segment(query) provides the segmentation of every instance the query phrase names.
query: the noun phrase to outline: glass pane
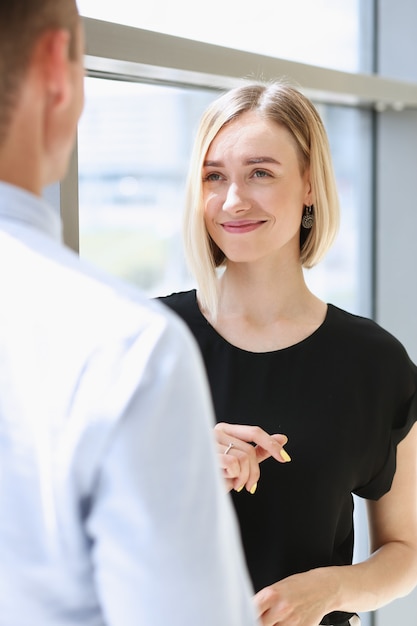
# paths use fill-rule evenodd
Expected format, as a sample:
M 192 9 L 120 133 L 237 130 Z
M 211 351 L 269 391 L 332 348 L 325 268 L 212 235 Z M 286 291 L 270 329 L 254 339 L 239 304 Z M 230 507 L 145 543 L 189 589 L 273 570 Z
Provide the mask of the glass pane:
M 177 0 L 170 2 L 163 0 L 137 4 L 129 0 L 102 0 L 78 0 L 79 11 L 85 16 L 128 25 L 261 54 L 352 72 L 372 72 L 372 0 L 315 0 L 265 0 L 257 8 L 251 0 L 212 0 L 209 5 L 203 6 L 193 0 Z
M 80 122 L 78 135 L 80 227 L 80 254 L 112 273 L 138 286 L 151 296 L 182 288 L 190 281 L 183 256 L 181 224 L 184 201 L 184 186 L 195 128 L 202 111 L 217 94 L 213 92 L 86 78 L 86 106 Z
M 218 94 L 206 91 L 138 84 L 89 78 L 86 82 L 86 106 L 79 129 L 80 209 L 80 254 L 114 274 L 120 276 L 138 286 L 151 297 L 195 286 L 186 268 L 182 250 L 182 209 L 184 205 L 184 185 L 195 129 L 203 109 Z M 318 267 L 306 272 L 307 281 L 318 296 L 353 312 L 368 313 L 370 288 L 370 232 L 367 227 L 370 222 L 370 122 L 367 113 L 343 107 L 321 106 L 320 111 L 329 133 L 342 204 L 342 223 L 338 240 L 326 258 Z
M 329 138 L 337 182 L 341 207 L 341 221 L 339 233 L 335 243 L 323 261 L 315 267 L 305 271 L 306 282 L 314 293 L 320 297 L 352 312 L 371 316 L 372 298 L 372 278 L 371 274 L 372 262 L 372 207 L 371 203 L 372 191 L 372 171 L 371 167 L 372 151 L 372 120 L 369 112 L 347 107 L 324 105 L 316 105 L 324 122 Z

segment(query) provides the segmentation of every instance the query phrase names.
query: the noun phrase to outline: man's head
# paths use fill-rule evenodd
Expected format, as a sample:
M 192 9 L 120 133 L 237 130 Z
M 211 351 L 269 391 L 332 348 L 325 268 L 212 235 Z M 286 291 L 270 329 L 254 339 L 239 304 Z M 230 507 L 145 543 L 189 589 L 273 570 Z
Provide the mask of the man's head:
M 70 135 L 74 133 L 83 102 L 82 34 L 76 0 L 1 0 L 0 5 L 0 150 L 5 146 L 11 132 L 16 137 L 16 127 L 22 128 L 27 120 L 28 127 L 35 122 L 43 130 L 42 143 L 46 155 L 57 151 L 57 158 L 62 160 L 61 169 L 65 168 L 64 152 L 69 153 Z M 17 111 L 22 104 L 26 106 L 25 115 L 17 124 Z M 47 172 L 45 183 L 51 182 L 48 177 L 60 176 L 57 167 L 56 172 Z M 25 91 L 29 83 L 32 90 L 29 96 Z M 59 142 L 68 144 L 59 152 Z M 33 102 L 33 107 L 27 105 L 30 97 Z

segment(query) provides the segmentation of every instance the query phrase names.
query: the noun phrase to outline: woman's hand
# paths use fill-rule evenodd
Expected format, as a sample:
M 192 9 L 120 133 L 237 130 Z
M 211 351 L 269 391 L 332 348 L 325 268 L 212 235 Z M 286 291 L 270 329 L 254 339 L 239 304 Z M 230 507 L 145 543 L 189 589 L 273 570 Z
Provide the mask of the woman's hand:
M 285 435 L 281 434 L 270 435 L 258 426 L 238 425 L 226 423 L 218 423 L 215 427 L 215 434 L 218 447 L 219 462 L 224 474 L 227 490 L 241 491 L 245 487 L 251 494 L 255 493 L 260 474 L 259 464 L 271 456 L 281 463 L 289 462 L 291 458 L 283 447 L 287 443 L 288 439 Z
M 256 609 L 262 626 L 317 626 L 323 617 L 330 611 L 329 600 L 336 591 L 337 581 L 337 576 L 330 575 L 330 568 L 320 568 L 291 576 L 261 590 L 254 597 Z

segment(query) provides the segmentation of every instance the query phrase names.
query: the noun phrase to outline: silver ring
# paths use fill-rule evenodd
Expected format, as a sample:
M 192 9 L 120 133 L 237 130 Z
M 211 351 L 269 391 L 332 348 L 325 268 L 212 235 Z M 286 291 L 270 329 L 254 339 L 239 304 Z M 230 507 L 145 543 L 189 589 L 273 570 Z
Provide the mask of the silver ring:
M 224 454 L 227 455 L 232 447 L 234 447 L 234 444 L 233 443 L 229 443 L 228 446 L 225 451 Z

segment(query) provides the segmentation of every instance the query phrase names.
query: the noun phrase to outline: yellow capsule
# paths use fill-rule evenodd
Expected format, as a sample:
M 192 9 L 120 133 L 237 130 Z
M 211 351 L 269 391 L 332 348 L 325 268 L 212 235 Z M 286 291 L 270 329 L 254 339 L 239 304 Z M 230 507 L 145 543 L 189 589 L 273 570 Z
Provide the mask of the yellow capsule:
M 280 455 L 282 459 L 286 462 L 292 461 L 290 456 L 284 448 L 283 447 L 280 451 Z

